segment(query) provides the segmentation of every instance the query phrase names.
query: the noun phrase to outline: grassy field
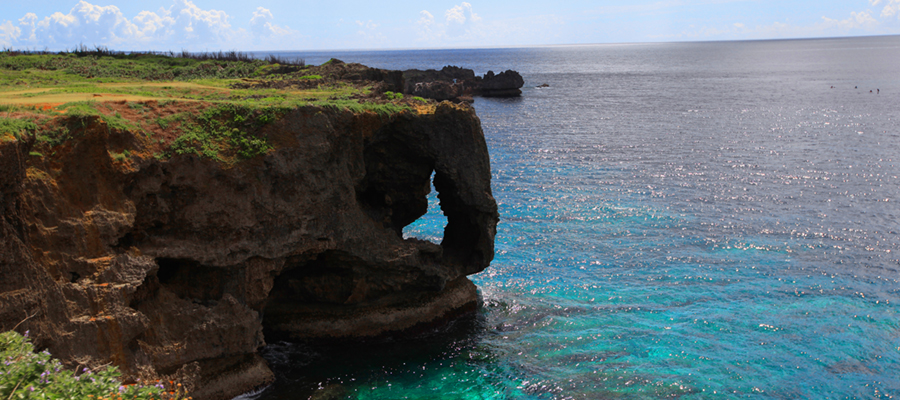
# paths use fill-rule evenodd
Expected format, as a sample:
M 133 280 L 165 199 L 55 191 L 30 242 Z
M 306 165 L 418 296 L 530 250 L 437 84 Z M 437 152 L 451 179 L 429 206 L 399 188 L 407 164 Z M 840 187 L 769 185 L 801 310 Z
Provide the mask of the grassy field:
M 73 53 L 59 54 L 18 54 L 7 51 L 0 54 L 0 104 L 55 106 L 74 101 L 123 101 L 172 100 L 224 102 L 240 102 L 293 105 L 326 100 L 338 100 L 366 94 L 367 89 L 332 82 L 301 90 L 293 89 L 231 89 L 238 83 L 249 81 L 295 79 L 309 81 L 323 80 L 321 76 L 303 73 L 308 67 L 304 65 L 283 65 L 262 60 L 238 61 L 202 60 L 155 55 L 77 55 Z
M 397 93 L 375 93 L 369 83 L 343 81 L 321 76 L 322 70 L 296 62 L 281 63 L 274 57 L 262 60 L 231 54 L 193 55 L 121 54 L 100 50 L 58 54 L 23 54 L 12 51 L 0 51 L 0 141 L 19 140 L 30 134 L 36 141 L 33 157 L 53 156 L 55 147 L 78 135 L 79 127 L 92 118 L 98 119 L 110 129 L 126 130 L 143 137 L 154 158 L 167 158 L 184 153 L 228 163 L 255 157 L 273 149 L 263 128 L 297 107 L 315 106 L 361 113 L 370 112 L 383 116 L 405 111 L 427 113 L 435 106 L 422 98 L 409 98 Z M 147 155 L 125 149 L 110 155 L 118 162 L 128 163 L 131 158 Z

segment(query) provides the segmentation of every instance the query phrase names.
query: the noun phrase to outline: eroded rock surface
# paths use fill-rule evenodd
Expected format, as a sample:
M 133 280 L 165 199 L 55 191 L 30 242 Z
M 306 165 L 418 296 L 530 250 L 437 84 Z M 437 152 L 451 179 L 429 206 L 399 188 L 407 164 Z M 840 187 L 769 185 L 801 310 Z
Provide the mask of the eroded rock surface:
M 129 377 L 148 366 L 165 375 L 197 361 L 203 383 L 194 398 L 227 398 L 271 381 L 274 377 L 257 353 L 268 335 L 292 338 L 351 337 L 378 335 L 434 322 L 474 307 L 478 293 L 465 276 L 485 269 L 491 261 L 498 214 L 491 192 L 489 159 L 479 121 L 471 107 L 442 103 L 430 114 L 402 113 L 389 116 L 335 111 L 311 107 L 298 109 L 265 129 L 275 148 L 266 155 L 231 166 L 185 154 L 164 161 L 149 157 L 118 161 L 110 155 L 140 144 L 131 133 L 112 130 L 99 119 L 92 119 L 48 157 L 29 157 L 29 140 L 0 143 L 0 329 L 30 330 L 34 341 L 71 365 L 114 362 Z M 402 238 L 402 228 L 425 213 L 432 175 L 448 223 L 442 244 Z

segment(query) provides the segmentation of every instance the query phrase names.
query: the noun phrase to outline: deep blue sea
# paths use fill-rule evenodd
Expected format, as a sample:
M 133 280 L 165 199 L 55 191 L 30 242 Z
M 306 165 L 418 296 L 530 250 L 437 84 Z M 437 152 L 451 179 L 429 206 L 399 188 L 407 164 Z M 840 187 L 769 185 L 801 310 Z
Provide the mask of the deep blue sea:
M 433 68 L 456 65 L 483 72 L 516 69 L 526 79 L 522 98 L 475 100 L 491 155 L 494 194 L 500 208 L 496 257 L 489 269 L 473 277 L 484 300 L 479 313 L 421 336 L 343 346 L 273 343 L 264 351 L 280 380 L 251 399 L 305 399 L 316 387 L 321 398 L 376 399 L 648 399 L 660 398 L 857 399 L 900 398 L 900 36 L 805 40 L 570 46 L 506 49 L 283 53 L 317 65 L 331 57 L 388 69 Z M 444 222 L 432 192 L 430 213 L 406 229 L 404 234 L 440 242 Z

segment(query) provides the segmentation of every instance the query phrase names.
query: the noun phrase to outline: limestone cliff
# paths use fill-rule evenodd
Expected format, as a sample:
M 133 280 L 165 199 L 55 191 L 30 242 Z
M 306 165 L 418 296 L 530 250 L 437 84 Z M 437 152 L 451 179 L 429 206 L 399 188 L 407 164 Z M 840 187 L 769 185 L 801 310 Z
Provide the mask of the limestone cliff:
M 478 118 L 470 107 L 443 103 L 427 114 L 409 112 L 381 115 L 312 107 L 299 108 L 264 129 L 274 148 L 266 154 L 230 165 L 186 154 L 163 159 L 140 155 L 124 160 L 111 156 L 144 145 L 134 133 L 112 128 L 97 118 L 87 118 L 73 130 L 73 138 L 55 147 L 52 155 L 30 156 L 33 139 L 0 142 L 0 329 L 30 330 L 36 343 L 72 365 L 111 362 L 133 376 L 139 368 L 151 367 L 160 373 L 170 373 L 198 361 L 203 384 L 195 398 L 227 398 L 273 380 L 273 375 L 257 352 L 268 337 L 306 338 L 371 336 L 430 323 L 475 306 L 478 294 L 466 275 L 481 271 L 491 262 L 498 214 L 491 192 L 488 154 Z M 425 213 L 432 175 L 448 223 L 441 245 L 401 237 L 402 228 Z

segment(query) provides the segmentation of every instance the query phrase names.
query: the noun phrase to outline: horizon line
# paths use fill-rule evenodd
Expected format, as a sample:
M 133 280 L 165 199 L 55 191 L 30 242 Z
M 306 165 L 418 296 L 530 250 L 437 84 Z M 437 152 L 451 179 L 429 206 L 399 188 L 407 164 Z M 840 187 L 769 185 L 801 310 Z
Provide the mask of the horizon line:
M 170 50 L 119 50 L 111 49 L 104 45 L 92 45 L 91 48 L 104 48 L 112 52 L 121 53 L 143 52 L 152 53 L 180 53 L 186 51 L 190 53 L 213 53 L 224 52 L 259 53 L 302 53 L 345 52 L 376 52 L 399 51 L 431 51 L 513 49 L 536 48 L 569 47 L 625 46 L 673 44 L 708 43 L 747 42 L 788 41 L 823 40 L 873 38 L 899 36 L 900 34 L 882 34 L 880 35 L 861 35 L 783 38 L 740 39 L 702 40 L 656 41 L 639 42 L 585 43 L 536 44 L 524 45 L 502 45 L 462 47 L 451 46 L 441 47 L 409 47 L 387 48 L 352 48 L 318 49 L 278 50 L 239 50 L 235 49 L 199 50 L 195 51 L 184 49 L 178 51 Z M 2 48 L 0 52 L 20 51 L 27 52 L 74 52 L 68 48 L 56 50 L 52 50 L 46 46 L 42 49 L 34 48 L 15 48 L 11 46 Z M 75 50 L 84 43 L 75 45 Z

